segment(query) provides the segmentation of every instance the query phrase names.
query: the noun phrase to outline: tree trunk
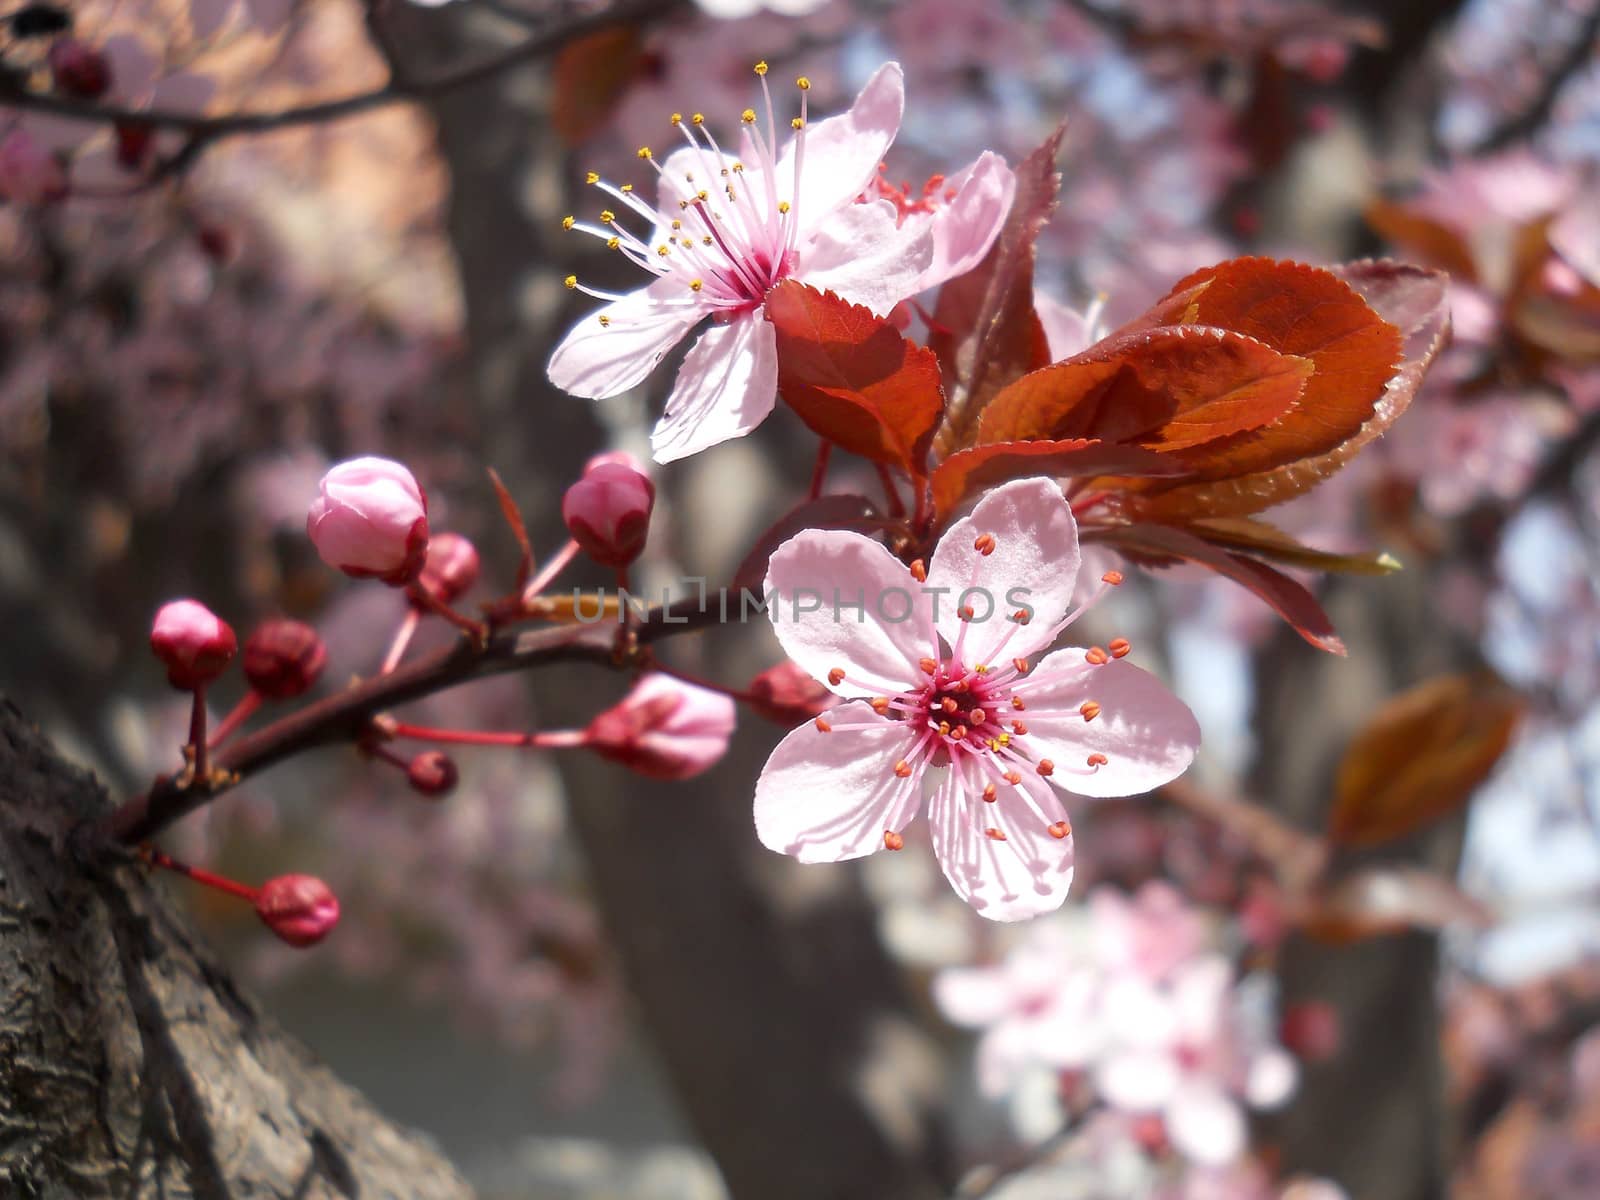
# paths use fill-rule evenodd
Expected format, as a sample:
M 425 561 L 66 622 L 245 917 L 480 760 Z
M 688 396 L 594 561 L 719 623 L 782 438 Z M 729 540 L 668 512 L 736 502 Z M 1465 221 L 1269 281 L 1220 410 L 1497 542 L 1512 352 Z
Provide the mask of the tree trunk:
M 274 1026 L 236 986 L 137 865 L 90 862 L 74 830 L 106 811 L 109 799 L 95 778 L 63 761 L 8 700 L 0 699 L 0 1196 L 44 1200 L 226 1199 L 464 1200 L 471 1190 L 425 1138 L 387 1123 L 360 1095 L 333 1077 L 306 1048 Z

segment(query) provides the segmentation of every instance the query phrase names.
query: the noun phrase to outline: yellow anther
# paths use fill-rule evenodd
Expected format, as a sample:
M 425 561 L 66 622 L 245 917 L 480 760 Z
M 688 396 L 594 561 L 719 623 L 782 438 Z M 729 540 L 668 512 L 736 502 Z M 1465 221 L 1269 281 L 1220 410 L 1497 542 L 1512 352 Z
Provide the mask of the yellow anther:
M 657 247 L 656 252 L 658 256 L 665 257 L 670 254 L 670 246 L 665 243 Z
M 803 119 L 797 116 L 791 119 L 791 128 L 797 131 L 803 128 L 805 123 Z
M 682 123 L 683 117 L 681 113 L 675 112 L 670 115 L 670 122 L 673 126 L 677 126 Z
M 702 245 L 709 247 L 714 244 L 714 239 L 709 235 L 707 235 L 702 238 Z
M 599 322 L 602 327 L 609 327 L 611 320 L 609 316 L 602 314 L 598 317 Z
M 778 205 L 778 211 L 782 214 L 786 214 L 790 211 L 791 207 L 790 203 L 787 201 L 780 201 Z
M 682 223 L 680 220 L 674 219 L 671 223 L 670 227 L 675 230 L 682 229 Z
M 745 124 L 753 124 L 757 118 L 754 110 L 747 108 L 741 113 L 741 121 Z
M 796 85 L 800 90 L 805 91 L 809 90 L 811 86 L 811 82 L 807 76 L 801 76 L 796 79 Z
M 696 199 L 701 202 L 707 201 L 709 194 L 706 190 L 701 190 L 696 193 Z
M 703 287 L 703 281 L 697 278 L 692 280 L 689 285 L 692 291 L 699 293 Z
M 650 147 L 646 146 L 642 146 L 637 151 L 637 157 L 642 160 L 649 160 L 653 158 L 653 153 Z
M 768 72 L 769 66 L 764 60 L 756 63 L 754 67 L 755 73 L 759 76 L 765 76 Z
M 614 236 L 607 240 L 606 245 L 608 249 L 617 249 L 620 245 L 620 238 Z
M 590 185 L 596 184 L 600 181 L 600 177 L 598 173 L 591 171 L 586 174 L 586 183 Z
M 691 123 L 697 126 L 703 125 L 705 119 L 702 113 L 697 112 L 691 115 Z
M 571 230 L 575 224 L 575 216 L 568 215 L 562 219 L 562 226 L 564 230 Z
M 635 186 L 630 183 L 622 185 L 619 189 L 623 193 L 627 194 L 633 192 Z
M 565 287 L 570 290 L 577 288 L 578 280 L 576 275 L 567 275 L 564 280 Z
M 616 219 L 615 211 L 609 210 L 603 210 L 600 214 L 600 221 L 604 224 L 612 224 Z

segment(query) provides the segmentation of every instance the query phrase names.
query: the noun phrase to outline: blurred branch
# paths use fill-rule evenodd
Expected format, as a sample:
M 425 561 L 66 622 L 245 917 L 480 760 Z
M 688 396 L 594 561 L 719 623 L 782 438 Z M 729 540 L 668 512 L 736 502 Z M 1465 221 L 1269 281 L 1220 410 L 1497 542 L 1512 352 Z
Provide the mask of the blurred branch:
M 1562 90 L 1570 79 L 1590 61 L 1600 37 L 1600 1 L 1591 5 L 1590 11 L 1567 50 L 1545 75 L 1543 85 L 1533 103 L 1495 128 L 1473 148 L 1473 153 L 1480 155 L 1494 153 L 1532 136 L 1549 120 Z
M 173 110 L 108 106 L 64 96 L 20 90 L 0 91 L 0 106 L 83 120 L 140 127 L 157 127 L 191 134 L 195 147 L 231 136 L 260 134 L 288 127 L 331 122 L 399 102 L 423 100 L 462 89 L 561 49 L 570 41 L 615 24 L 639 24 L 672 11 L 682 0 L 621 0 L 604 10 L 558 21 L 509 48 L 486 56 L 479 61 L 425 78 L 408 79 L 394 71 L 388 84 L 343 98 L 260 113 L 236 113 L 213 116 Z M 388 57 L 389 47 L 380 39 L 380 49 Z
M 102 840 L 130 844 L 148 839 L 261 770 L 304 750 L 340 742 L 354 743 L 370 733 L 372 718 L 389 708 L 478 679 L 563 662 L 585 662 L 618 668 L 643 668 L 651 659 L 644 647 L 661 638 L 700 629 L 717 618 L 717 608 L 688 600 L 651 609 L 634 628 L 640 649 L 634 654 L 618 654 L 616 628 L 599 622 L 528 631 L 502 631 L 491 636 L 480 646 L 468 637 L 388 673 L 355 684 L 341 694 L 317 701 L 225 746 L 214 755 L 218 783 L 183 786 L 175 776 L 161 779 L 147 792 L 119 807 L 95 831 Z

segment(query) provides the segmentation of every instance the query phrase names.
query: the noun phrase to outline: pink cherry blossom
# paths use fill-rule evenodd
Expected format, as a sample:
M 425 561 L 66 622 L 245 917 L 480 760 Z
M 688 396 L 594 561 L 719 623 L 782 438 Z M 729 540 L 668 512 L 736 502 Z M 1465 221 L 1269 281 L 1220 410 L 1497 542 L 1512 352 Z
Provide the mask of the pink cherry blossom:
M 1076 614 L 1066 612 L 1076 590 L 1079 560 L 1076 524 L 1057 483 L 1039 478 L 1014 481 L 994 490 L 939 540 L 924 585 L 880 544 L 851 531 L 804 531 L 772 554 L 766 585 L 769 616 L 786 654 L 849 703 L 791 732 L 772 753 L 758 781 L 755 800 L 756 830 L 764 845 L 807 862 L 839 861 L 902 845 L 901 832 L 922 807 L 924 783 L 934 787 L 929 812 L 933 849 L 952 888 L 987 918 L 1012 921 L 1052 910 L 1064 900 L 1074 872 L 1072 827 L 1052 784 L 1088 796 L 1129 795 L 1166 783 L 1187 768 L 1199 743 L 1199 730 L 1188 708 L 1151 675 L 1099 650 L 1062 649 L 1038 658 Z
M 366 457 L 339 463 L 325 474 L 307 516 L 306 531 L 325 563 L 356 578 L 375 577 L 396 586 L 414 580 L 425 564 L 429 538 L 426 497 L 409 470 L 397 461 L 375 457 Z
M 1252 1008 L 1233 991 L 1232 969 L 1222 955 L 1206 955 L 1182 965 L 1169 980 L 1155 983 L 1124 975 L 1108 990 L 1105 1000 L 1112 1046 L 1098 1061 L 1095 1074 L 1096 1089 L 1113 1107 L 1131 1114 L 1159 1114 L 1174 1148 L 1197 1163 L 1220 1166 L 1236 1160 L 1246 1146 L 1247 1132 L 1242 1103 L 1259 1108 L 1275 1107 L 1289 1097 L 1298 1078 L 1294 1060 L 1275 1041 L 1261 1009 Z
M 735 725 L 735 710 L 731 698 L 658 672 L 644 676 L 619 704 L 597 716 L 582 734 L 582 745 L 645 776 L 666 779 L 687 779 L 706 771 L 724 756 Z
M 671 121 L 687 144 L 659 163 L 647 147 L 638 155 L 659 173 L 656 205 L 593 174 L 589 181 L 652 228 L 648 240 L 626 230 L 610 209 L 595 223 L 568 218 L 567 225 L 602 239 L 655 277 L 647 286 L 623 296 L 600 292 L 569 277 L 568 285 L 609 302 L 567 334 L 548 362 L 551 382 L 576 395 L 601 399 L 640 384 L 670 350 L 708 317 L 713 322 L 688 351 L 652 440 L 654 457 L 670 462 L 753 430 L 771 411 L 777 398 L 776 330 L 764 319 L 764 297 L 775 284 L 791 278 L 886 315 L 899 301 L 966 269 L 988 250 L 1009 206 L 1015 182 L 1003 161 L 985 154 L 956 177 L 955 195 L 938 210 L 907 221 L 888 200 L 863 198 L 899 128 L 905 105 L 900 65 L 889 62 L 871 77 L 847 113 L 807 125 L 807 79 L 798 80 L 801 98 L 794 136 L 780 147 L 764 63 L 760 65 L 767 129 L 763 134 L 754 109 L 745 110 L 738 144 L 723 150 L 698 113 Z

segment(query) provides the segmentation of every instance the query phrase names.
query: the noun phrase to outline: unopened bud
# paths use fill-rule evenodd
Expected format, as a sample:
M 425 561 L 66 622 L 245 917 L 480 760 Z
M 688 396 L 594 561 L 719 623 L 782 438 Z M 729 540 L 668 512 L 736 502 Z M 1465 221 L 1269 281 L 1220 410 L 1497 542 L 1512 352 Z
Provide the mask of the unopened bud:
M 340 914 L 339 902 L 330 888 L 321 880 L 310 875 L 292 874 L 271 879 L 260 888 L 255 903 L 257 914 L 274 934 L 289 945 L 299 948 L 308 947 L 322 940 L 337 924 Z
M 202 686 L 219 676 L 237 651 L 237 638 L 232 628 L 203 605 L 191 599 L 181 599 L 164 604 L 155 615 L 150 636 L 151 649 L 166 667 L 169 681 L 175 687 L 189 691 Z
M 480 568 L 479 555 L 470 540 L 458 533 L 444 532 L 431 536 L 419 582 L 442 603 L 449 604 L 467 592 L 477 580 Z
M 419 793 L 430 798 L 442 798 L 454 790 L 459 778 L 459 771 L 453 759 L 441 750 L 429 750 L 416 754 L 407 765 L 407 777 L 411 787 Z
M 750 683 L 747 690 L 750 705 L 762 716 L 780 725 L 793 726 L 817 716 L 840 703 L 840 699 L 791 660 L 785 661 L 758 674 Z
M 112 82 L 112 71 L 109 61 L 103 53 L 74 38 L 56 40 L 49 50 L 47 57 L 56 90 L 64 94 L 88 100 L 98 99 L 108 91 Z
M 687 779 L 707 770 L 723 757 L 735 725 L 734 705 L 727 696 L 655 672 L 643 677 L 619 704 L 595 717 L 585 732 L 585 744 L 596 752 L 643 775 L 665 779 Z
M 354 578 L 375 577 L 395 587 L 416 579 L 425 562 L 429 539 L 426 497 L 409 470 L 400 463 L 377 457 L 364 457 L 337 464 L 323 478 L 307 516 L 307 532 L 324 561 Z
M 252 689 L 266 699 L 285 700 L 300 696 L 312 687 L 326 666 L 327 654 L 325 644 L 314 628 L 302 622 L 289 619 L 273 619 L 262 623 L 247 638 L 243 653 L 243 671 Z
M 603 462 L 587 469 L 582 477 L 566 490 L 562 505 L 563 518 L 571 535 L 592 559 L 604 565 L 624 568 L 636 559 L 645 546 L 654 499 L 654 485 L 642 472 L 617 462 Z

